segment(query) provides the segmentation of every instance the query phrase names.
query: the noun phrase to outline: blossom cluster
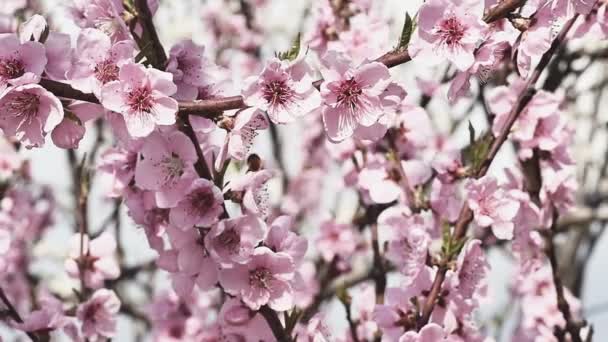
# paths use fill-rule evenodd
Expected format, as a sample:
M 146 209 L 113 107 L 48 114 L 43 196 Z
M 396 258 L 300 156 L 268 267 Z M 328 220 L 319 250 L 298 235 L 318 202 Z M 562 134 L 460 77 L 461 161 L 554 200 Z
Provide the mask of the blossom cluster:
M 575 206 L 577 186 L 572 151 L 575 130 L 566 115 L 568 103 L 564 92 L 535 88 L 535 82 L 558 43 L 595 34 L 608 35 L 607 3 L 581 0 L 530 0 L 492 21 L 487 18 L 509 1 L 426 0 L 406 26 L 397 47 L 390 43 L 391 23 L 384 15 L 381 2 L 318 0 L 311 7 L 309 27 L 290 50 L 267 58 L 262 47 L 268 34 L 254 14 L 271 5 L 267 1 L 242 0 L 238 11 L 220 1 L 206 1 L 201 17 L 208 42 L 188 36 L 164 50 L 152 19 L 160 10 L 158 1 L 72 0 L 66 9 L 78 30 L 71 35 L 54 30 L 52 20 L 34 12 L 27 1 L 7 0 L 0 4 L 0 73 L 0 129 L 3 135 L 0 157 L 0 293 L 17 304 L 17 318 L 6 320 L 11 328 L 37 336 L 65 336 L 75 341 L 101 341 L 117 337 L 119 312 L 147 322 L 152 341 L 374 341 L 494 341 L 478 321 L 477 310 L 488 299 L 489 249 L 505 244 L 516 260 L 518 275 L 512 292 L 523 308 L 512 341 L 556 341 L 555 328 L 568 329 L 571 316 L 580 320 L 580 302 L 565 289 L 570 318 L 565 316 L 555 299 L 565 292 L 553 282 L 552 265 L 547 262 L 545 235 Z M 51 190 L 35 186 L 20 152 L 52 145 L 74 154 L 94 126 L 111 134 L 111 144 L 104 144 L 93 165 L 73 165 L 76 209 L 76 228 L 63 262 L 65 273 L 77 284 L 69 298 L 62 298 L 29 272 L 32 247 L 54 223 L 55 204 Z M 104 177 L 110 185 L 103 195 L 122 205 L 155 255 L 151 268 L 162 270 L 170 284 L 150 295 L 147 305 L 133 309 L 118 283 L 138 278 L 125 266 L 120 234 L 88 230 L 85 204 L 92 176 Z M 451 131 L 440 128 L 427 104 L 436 99 L 455 104 L 470 101 L 487 88 L 482 98 L 488 131 L 484 136 L 471 125 L 469 146 L 456 143 Z M 417 78 L 418 87 L 408 87 L 398 72 L 389 68 L 410 60 L 424 66 L 448 65 L 444 81 Z M 350 329 L 336 331 L 324 302 L 335 297 L 343 304 Z M 487 172 L 505 138 L 514 145 L 513 167 Z M 356 196 L 356 209 L 351 219 L 339 214 L 341 197 Z M 262 136 L 272 136 L 274 155 L 263 159 Z M 335 209 L 326 203 L 325 189 L 339 185 Z M 296 154 L 301 158 L 297 172 L 290 172 L 282 160 Z M 303 127 L 297 140 L 282 134 L 295 125 Z M 573 341 L 586 337 L 589 329 L 579 329 Z M 359 282 L 349 282 L 362 268 L 366 273 Z M 23 11 L 28 19 L 15 19 Z

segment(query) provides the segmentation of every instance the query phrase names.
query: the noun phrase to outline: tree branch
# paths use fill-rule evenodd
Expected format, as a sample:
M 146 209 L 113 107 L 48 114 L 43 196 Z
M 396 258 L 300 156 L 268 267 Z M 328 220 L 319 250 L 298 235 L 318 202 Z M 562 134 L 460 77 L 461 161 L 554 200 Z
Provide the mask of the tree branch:
M 526 82 L 523 90 L 518 97 L 516 103 L 510 112 L 504 125 L 498 135 L 493 141 L 488 154 L 478 170 L 474 173 L 474 177 L 478 179 L 485 175 L 501 147 L 506 140 L 515 122 L 522 111 L 535 93 L 536 84 L 542 72 L 549 62 L 555 52 L 563 42 L 578 16 L 578 14 L 566 23 L 557 38 L 555 39 L 550 48 L 542 57 L 537 66 Z M 437 301 L 448 269 L 448 263 L 452 260 L 443 260 L 440 264 L 430 291 L 423 305 L 421 315 L 418 321 L 418 329 L 427 324 Z M 453 241 L 458 241 L 465 237 L 469 225 L 473 219 L 473 214 L 470 208 L 465 203 L 460 212 L 459 217 L 455 225 L 453 234 L 450 239 Z
M 20 315 L 19 314 L 6 295 L 3 289 L 0 286 L 0 299 L 6 308 L 8 314 L 12 320 L 18 323 L 22 323 L 24 322 Z M 40 340 L 37 335 L 32 332 L 26 332 L 27 336 L 33 341 L 36 342 L 40 341 Z

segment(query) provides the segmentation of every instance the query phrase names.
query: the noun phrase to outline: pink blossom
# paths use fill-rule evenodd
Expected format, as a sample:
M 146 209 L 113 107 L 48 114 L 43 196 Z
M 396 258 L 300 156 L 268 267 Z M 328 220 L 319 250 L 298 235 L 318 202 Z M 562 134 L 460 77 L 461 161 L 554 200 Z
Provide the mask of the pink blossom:
M 33 42 L 29 41 L 22 43 L 16 35 L 12 34 L 0 34 L 0 97 L 8 86 L 16 86 L 34 83 L 38 83 L 47 63 L 44 46 L 37 42 Z
M 24 144 L 26 148 L 38 147 L 43 146 L 46 134 L 52 131 L 62 120 L 64 115 L 62 104 L 54 95 L 38 85 L 32 84 L 27 84 L 9 89 L 4 95 L 0 97 L 0 127 L 6 136 L 13 136 Z
M 109 37 L 99 30 L 93 29 L 85 29 L 80 32 L 77 41 L 77 45 L 76 49 L 78 53 L 74 55 L 67 77 L 75 88 L 84 92 L 93 92 L 97 97 L 101 97 L 101 90 L 104 85 L 110 82 L 119 80 L 120 67 L 133 59 L 134 53 L 134 47 L 131 41 L 124 41 L 112 43 Z
M 465 300 L 470 300 L 474 298 L 485 291 L 486 283 L 486 277 L 489 271 L 489 265 L 487 262 L 480 240 L 470 240 L 463 248 L 457 260 L 457 275 L 454 279 L 454 286 L 459 295 Z
M 116 332 L 116 319 L 121 303 L 114 291 L 105 289 L 100 289 L 95 291 L 89 300 L 77 307 L 77 317 L 82 323 L 82 332 L 85 337 L 94 339 L 99 337 L 112 338 Z
M 290 309 L 293 305 L 292 289 L 289 282 L 292 278 L 295 270 L 294 265 L 290 257 L 284 254 L 275 253 L 267 247 L 257 247 L 253 253 L 250 260 L 244 265 L 236 264 L 231 268 L 223 269 L 220 273 L 220 281 L 226 292 L 240 297 L 247 306 L 253 310 L 259 310 L 260 306 L 268 304 L 271 309 L 278 311 L 285 311 Z
M 417 34 L 412 37 L 408 50 L 413 59 L 432 62 L 446 59 L 454 64 L 458 69 L 463 71 L 471 67 L 475 60 L 474 53 L 477 44 L 483 37 L 487 26 L 481 19 L 481 13 L 482 7 L 479 2 L 472 6 L 464 0 L 451 1 L 447 0 L 431 0 L 426 2 L 420 7 Z
M 138 151 L 140 143 L 137 143 L 138 146 L 128 146 L 131 148 L 119 147 L 119 146 L 111 148 L 103 152 L 101 156 L 101 160 L 98 167 L 99 170 L 108 174 L 112 180 L 112 186 L 108 194 L 111 197 L 119 197 L 132 180 L 133 180 L 135 172 L 138 155 Z
M 304 238 L 299 236 L 290 230 L 294 223 L 293 218 L 288 216 L 280 216 L 275 219 L 270 226 L 268 234 L 263 244 L 276 253 L 283 253 L 287 255 L 291 258 L 294 265 L 299 266 L 304 258 L 308 245 L 308 241 Z
M 234 264 L 247 264 L 254 251 L 255 247 L 263 240 L 266 234 L 267 228 L 264 222 L 252 215 L 246 215 L 237 218 L 222 220 L 213 226 L 209 232 L 205 237 L 205 246 L 215 260 L 223 266 L 228 267 Z
M 188 137 L 179 131 L 171 131 L 163 133 L 156 131 L 144 139 L 135 171 L 135 181 L 137 186 L 145 190 L 156 191 L 156 200 L 159 207 L 164 208 L 174 207 L 185 195 L 193 180 L 197 176 L 193 166 L 197 158 L 194 146 Z
M 223 197 L 220 189 L 211 182 L 203 178 L 194 180 L 186 191 L 183 199 L 177 203 L 176 207 L 172 208 L 169 215 L 169 219 L 172 224 L 182 229 L 189 229 L 194 226 L 203 227 L 208 227 L 215 223 L 223 211 Z
M 82 249 L 82 254 L 80 248 L 80 234 L 75 234 L 72 238 L 71 242 L 70 257 L 65 262 L 65 267 L 68 274 L 74 278 L 79 278 L 81 269 L 84 271 L 84 278 L 86 286 L 93 288 L 97 288 L 101 287 L 105 279 L 116 279 L 120 274 L 120 269 L 115 256 L 117 245 L 116 239 L 109 233 L 103 233 L 97 238 L 89 241 L 89 237 L 85 234 Z
M 177 101 L 169 97 L 175 93 L 177 89 L 173 82 L 171 74 L 153 69 L 148 69 L 138 64 L 128 63 L 120 68 L 118 81 L 111 81 L 103 86 L 101 94 L 101 103 L 105 108 L 122 114 L 129 134 L 134 137 L 143 137 L 148 135 L 155 129 L 156 125 L 170 125 L 175 123 L 178 106 Z
M 84 136 L 85 132 L 85 123 L 88 121 L 93 120 L 99 117 L 103 114 L 103 108 L 99 105 L 83 102 L 78 103 L 72 103 L 66 109 L 64 119 L 52 130 L 51 137 L 54 144 L 58 147 L 67 149 L 72 148 L 78 148 L 80 142 Z
M 241 194 L 238 196 L 242 198 L 242 205 L 245 212 L 259 215 L 265 218 L 269 213 L 270 206 L 269 199 L 269 195 L 267 187 L 267 182 L 276 176 L 276 173 L 270 170 L 259 170 L 261 171 L 249 172 L 239 177 L 235 177 L 229 186 L 231 192 Z
M 335 257 L 339 257 L 343 259 L 347 259 L 354 253 L 357 246 L 357 236 L 355 235 L 351 226 L 347 224 L 341 224 L 330 220 L 322 223 L 320 228 L 321 234 L 316 241 L 316 248 L 326 262 L 331 262 Z
M 325 129 L 331 141 L 338 142 L 352 136 L 356 129 L 361 126 L 368 127 L 376 123 L 383 113 L 383 108 L 380 96 L 390 83 L 390 75 L 387 67 L 377 62 L 364 63 L 358 66 L 353 66 L 347 56 L 330 51 L 323 58 L 321 71 L 324 81 L 321 86 L 321 95 L 324 101 L 323 114 Z
M 249 152 L 253 143 L 254 138 L 258 135 L 257 131 L 267 129 L 269 124 L 268 120 L 262 111 L 255 108 L 251 107 L 237 112 L 237 113 L 227 135 L 225 143 L 222 147 L 220 155 L 216 162 L 216 169 L 222 164 L 228 155 L 237 160 L 244 160 Z
M 245 80 L 246 84 L 242 92 L 246 104 L 260 109 L 267 112 L 271 121 L 276 124 L 280 124 L 292 122 L 298 117 L 308 114 L 321 105 L 321 98 L 318 91 L 313 87 L 312 70 L 302 57 L 292 62 L 288 61 L 282 61 L 276 58 L 269 60 L 259 76 L 254 76 Z
M 446 338 L 446 334 L 443 328 L 439 325 L 435 323 L 429 323 L 423 327 L 419 332 L 409 331 L 404 334 L 399 340 L 399 342 L 433 342 L 448 341 Z
M 259 314 L 253 311 L 242 302 L 236 298 L 231 298 L 224 303 L 220 311 L 218 320 L 222 328 L 222 332 L 227 335 L 235 334 L 244 339 L 249 339 L 257 341 L 269 341 L 274 340 L 274 336 L 265 319 Z
M 128 40 L 130 37 L 129 30 L 121 16 L 124 11 L 122 2 L 118 0 L 90 0 L 86 1 L 75 1 L 76 5 L 72 10 L 75 17 L 85 19 L 77 21 L 85 27 L 91 27 L 96 28 L 102 31 L 111 38 L 113 42 Z
M 205 247 L 202 238 L 199 237 L 198 231 L 193 229 L 187 230 L 169 228 L 168 232 L 173 249 L 177 252 L 177 268 L 180 272 L 172 275 L 174 287 L 179 295 L 183 298 L 188 298 L 187 294 L 191 292 L 194 284 L 198 285 L 204 291 L 212 289 L 216 284 L 218 280 L 218 265 L 210 256 Z M 190 289 L 190 291 L 177 291 L 179 289 Z
M 197 45 L 191 40 L 182 40 L 172 47 L 169 54 L 166 71 L 174 74 L 174 80 L 177 86 L 177 92 L 176 96 L 181 99 L 188 99 L 192 100 L 199 98 L 199 89 L 209 86 L 217 81 L 217 67 L 209 60 L 204 55 L 205 50 L 204 46 Z
M 467 196 L 467 204 L 474 214 L 475 222 L 481 227 L 491 227 L 492 231 L 497 238 L 502 239 L 512 239 L 514 227 L 513 221 L 519 209 L 519 202 L 510 197 L 509 192 L 499 186 L 496 179 L 490 176 L 486 176 L 478 180 L 470 181 L 466 184 Z
M 387 258 L 400 268 L 401 273 L 405 275 L 404 286 L 408 286 L 415 282 L 419 274 L 426 266 L 426 262 L 430 240 L 425 226 L 426 222 L 421 217 L 415 216 L 404 219 L 398 227 L 407 227 L 407 229 L 394 229 L 397 233 L 397 237 L 389 242 L 388 249 L 386 255 Z

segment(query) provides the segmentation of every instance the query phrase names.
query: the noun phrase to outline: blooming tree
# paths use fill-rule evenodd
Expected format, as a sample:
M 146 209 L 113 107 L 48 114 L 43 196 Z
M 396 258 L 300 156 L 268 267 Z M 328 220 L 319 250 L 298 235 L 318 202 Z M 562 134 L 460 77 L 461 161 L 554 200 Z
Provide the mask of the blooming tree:
M 608 218 L 598 210 L 605 200 L 600 184 L 607 179 L 608 150 L 577 155 L 577 131 L 587 126 L 583 144 L 602 143 L 600 111 L 606 82 L 605 40 L 608 36 L 608 2 L 599 0 L 426 0 L 399 23 L 386 14 L 384 2 L 361 0 L 313 0 L 301 16 L 300 32 L 290 37 L 264 24 L 274 5 L 295 6 L 296 1 L 210 0 L 200 3 L 201 13 L 188 13 L 202 23 L 203 32 L 182 33 L 175 41 L 160 39 L 169 28 L 158 18 L 172 9 L 168 0 L 71 0 L 62 5 L 73 29 L 61 30 L 66 20 L 33 0 L 2 0 L 0 8 L 0 339 L 102 341 L 147 338 L 152 341 L 384 341 L 407 342 L 464 341 L 603 341 L 583 313 L 580 297 L 586 266 Z M 492 290 L 492 250 L 503 250 L 513 259 L 508 308 L 497 321 L 479 314 L 479 308 L 500 296 Z M 33 152 L 53 146 L 66 151 L 68 167 L 53 162 L 53 170 L 67 168 L 72 186 L 68 196 L 37 180 Z M 595 103 L 584 121 L 577 117 L 580 99 Z M 69 225 L 69 244 L 48 236 Z M 133 263 L 133 249 L 146 249 L 151 258 Z M 61 265 L 53 276 L 45 275 L 46 262 Z M 106 219 L 94 202 L 114 206 Z M 50 243 L 61 255 L 47 256 Z M 283 20 L 300 19 L 294 9 Z

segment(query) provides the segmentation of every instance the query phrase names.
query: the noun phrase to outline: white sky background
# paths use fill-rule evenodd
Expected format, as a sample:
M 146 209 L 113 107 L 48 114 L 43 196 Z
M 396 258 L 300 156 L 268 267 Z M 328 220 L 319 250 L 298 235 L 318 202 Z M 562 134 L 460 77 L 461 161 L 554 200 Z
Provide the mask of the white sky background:
M 177 39 L 190 38 L 204 44 L 204 28 L 199 18 L 201 0 L 164 0 L 156 18 L 162 40 L 167 50 Z M 70 237 L 72 224 L 69 211 L 65 210 L 57 217 L 57 226 L 34 252 L 45 260 L 36 266 L 36 270 L 50 281 L 54 290 L 70 293 L 71 287 L 77 287 L 76 283 L 67 277 L 62 267 L 63 259 L 67 255 L 66 242 Z M 52 185 L 65 209 L 71 207 L 70 181 L 66 153 L 49 143 L 43 148 L 26 152 L 32 161 L 32 171 L 36 182 Z M 303 9 L 307 6 L 309 0 L 275 0 L 270 8 L 263 11 L 263 20 L 259 20 L 267 29 L 282 33 L 270 38 L 263 51 L 269 56 L 274 51 L 286 48 L 290 39 L 295 36 Z M 493 300 L 482 307 L 483 316 L 488 317 L 512 304 L 507 296 L 508 287 L 511 281 L 512 269 L 505 253 L 491 251 L 490 256 L 491 271 L 490 280 L 490 293 Z M 605 271 L 608 257 L 608 243 L 605 238 L 598 244 L 589 265 L 584 293 L 584 303 L 585 309 L 608 301 L 608 292 L 604 290 L 608 277 Z M 124 214 L 123 239 L 126 243 L 127 261 L 135 263 L 152 258 L 154 254 L 150 251 L 142 231 L 133 226 L 129 218 Z M 97 182 L 92 189 L 90 209 L 91 227 L 98 227 L 113 207 L 111 202 L 104 201 L 101 195 L 108 186 L 107 182 Z M 392 16 L 396 24 L 390 39 L 396 42 L 405 12 L 415 13 L 422 0 L 391 0 L 386 2 L 386 13 Z M 46 5 L 56 26 L 65 32 L 75 33 L 75 27 L 65 19 L 61 7 L 67 0 L 45 0 Z M 417 90 L 413 88 L 413 70 L 421 70 L 424 66 L 412 62 L 392 70 L 393 76 L 404 81 L 410 94 L 417 97 Z M 595 340 L 600 342 L 608 339 L 608 310 L 585 317 L 595 325 Z M 434 100 L 428 110 L 441 124 L 441 118 L 450 115 L 445 102 Z M 121 319 L 117 341 L 130 341 L 132 332 L 127 321 Z M 261 134 L 257 141 L 256 149 L 263 156 L 270 156 L 267 134 Z M 493 172 L 509 165 L 511 152 L 505 151 L 494 161 Z M 485 121 L 480 110 L 470 117 L 478 132 L 484 128 Z M 337 329 L 345 326 L 342 309 L 334 304 L 332 309 L 338 322 Z M 89 133 L 81 146 L 86 150 L 91 146 L 93 136 Z M 465 142 L 467 138 L 466 128 L 458 132 L 458 141 Z M 461 112 L 467 107 L 468 102 L 451 108 L 453 112 Z M 288 160 L 288 169 L 295 171 L 297 156 L 292 160 Z M 428 77 L 441 78 L 440 71 L 429 70 Z M 286 127 L 288 135 L 297 134 L 295 127 Z M 583 107 L 589 106 L 589 100 L 581 99 Z M 337 188 L 342 183 L 334 173 Z M 326 189 L 330 200 L 333 189 Z M 0 330 L 0 336 L 8 333 Z

